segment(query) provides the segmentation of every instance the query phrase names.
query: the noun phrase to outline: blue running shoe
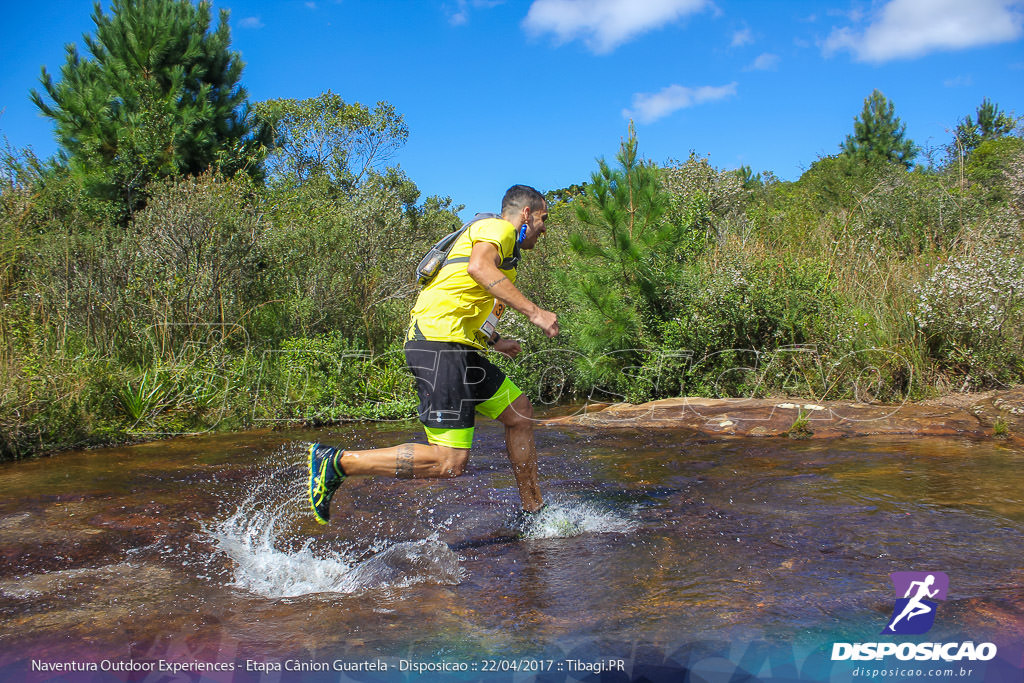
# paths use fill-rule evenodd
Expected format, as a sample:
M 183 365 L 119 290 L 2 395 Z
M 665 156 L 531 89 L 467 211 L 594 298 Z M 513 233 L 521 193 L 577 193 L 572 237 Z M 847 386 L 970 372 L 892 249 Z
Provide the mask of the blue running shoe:
M 311 507 L 317 521 L 321 524 L 327 524 L 329 519 L 330 503 L 333 495 L 345 478 L 339 462 L 342 451 L 333 447 L 313 443 L 308 447 L 309 459 L 309 491 Z

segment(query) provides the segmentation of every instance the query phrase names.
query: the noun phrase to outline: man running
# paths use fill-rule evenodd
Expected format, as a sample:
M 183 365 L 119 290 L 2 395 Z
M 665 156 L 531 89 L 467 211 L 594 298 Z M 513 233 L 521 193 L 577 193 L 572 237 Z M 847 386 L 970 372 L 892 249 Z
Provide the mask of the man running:
M 557 316 L 531 302 L 514 285 L 521 249 L 531 250 L 546 230 L 547 206 L 544 196 L 532 187 L 517 185 L 509 189 L 503 198 L 500 218 L 487 218 L 473 223 L 455 242 L 444 267 L 421 291 L 411 313 L 411 322 L 404 349 L 408 367 L 416 379 L 419 402 L 418 412 L 429 444 L 409 443 L 382 449 L 351 451 L 314 443 L 309 446 L 309 493 L 312 510 L 319 524 L 328 523 L 331 497 L 347 475 L 377 475 L 401 478 L 453 477 L 461 475 L 469 458 L 476 412 L 500 421 L 505 427 L 506 446 L 524 511 L 537 512 L 543 505 L 538 480 L 531 402 L 482 352 L 489 346 L 513 359 L 521 350 L 520 342 L 502 338 L 494 329 L 507 305 L 524 315 L 550 338 L 558 334 Z

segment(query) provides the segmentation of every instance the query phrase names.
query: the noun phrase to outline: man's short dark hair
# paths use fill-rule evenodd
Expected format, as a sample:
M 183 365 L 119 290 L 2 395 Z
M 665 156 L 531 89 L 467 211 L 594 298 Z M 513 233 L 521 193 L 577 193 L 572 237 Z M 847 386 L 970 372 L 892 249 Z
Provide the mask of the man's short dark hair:
M 517 211 L 528 206 L 534 211 L 543 209 L 545 200 L 543 195 L 538 191 L 532 187 L 524 185 L 515 185 L 508 189 L 504 196 L 502 203 L 501 212 L 503 216 L 512 211 Z

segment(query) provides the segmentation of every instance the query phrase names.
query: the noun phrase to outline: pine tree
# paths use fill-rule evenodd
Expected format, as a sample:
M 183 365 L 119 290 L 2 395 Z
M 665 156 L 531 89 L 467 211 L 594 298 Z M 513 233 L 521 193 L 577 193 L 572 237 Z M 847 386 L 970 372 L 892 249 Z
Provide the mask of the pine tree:
M 972 116 L 967 116 L 959 122 L 956 131 L 956 139 L 960 146 L 963 154 L 968 155 L 972 152 L 984 141 L 997 139 L 1012 133 L 1016 125 L 1015 117 L 1002 111 L 1000 107 L 985 97 L 976 110 L 977 121 L 972 120 Z
M 209 1 L 194 5 L 188 0 L 112 0 L 108 17 L 97 2 L 92 16 L 96 35 L 83 37 L 91 58 L 82 58 L 73 44 L 67 45 L 67 57 L 58 82 L 43 68 L 41 81 L 51 105 L 34 89 L 30 95 L 43 114 L 54 120 L 61 151 L 60 159 L 96 195 L 119 200 L 128 211 L 139 207 L 143 187 L 154 178 L 185 174 L 198 174 L 212 167 L 230 175 L 245 167 L 254 176 L 261 172 L 259 149 L 268 137 L 249 114 L 245 89 L 239 84 L 243 66 L 237 52 L 231 51 L 227 11 L 221 11 L 216 31 L 211 31 L 211 10 Z
M 639 158 L 635 131 L 631 123 L 628 139 L 624 140 L 616 157 L 619 167 L 614 169 L 602 158 L 598 170 L 572 201 L 579 227 L 569 235 L 569 243 L 575 259 L 571 268 L 561 273 L 562 285 L 574 294 L 575 303 L 566 314 L 568 321 L 564 329 L 572 329 L 576 345 L 588 353 L 597 374 L 617 378 L 622 368 L 643 365 L 647 350 L 659 349 L 661 324 L 674 313 L 670 291 L 678 280 L 681 266 L 686 257 L 699 249 L 703 239 L 694 232 L 691 217 L 669 217 L 669 196 L 662 185 L 661 172 L 656 166 Z
M 910 168 L 918 150 L 913 142 L 905 137 L 905 127 L 895 115 L 894 106 L 877 88 L 864 102 L 864 107 L 859 117 L 854 119 L 854 134 L 848 135 L 842 146 L 843 154 L 855 160 L 872 165 L 879 163 L 898 163 Z

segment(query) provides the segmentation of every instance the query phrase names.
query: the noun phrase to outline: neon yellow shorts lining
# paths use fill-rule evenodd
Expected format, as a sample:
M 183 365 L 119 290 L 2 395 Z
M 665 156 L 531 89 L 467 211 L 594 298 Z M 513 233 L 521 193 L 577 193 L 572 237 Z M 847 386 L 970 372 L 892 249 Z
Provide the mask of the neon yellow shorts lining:
M 489 418 L 495 419 L 523 393 L 507 376 L 499 388 L 492 397 L 483 402 L 476 407 L 476 411 Z
M 474 427 L 453 429 L 443 428 L 435 428 L 424 426 L 428 442 L 453 448 L 468 449 L 472 446 Z

